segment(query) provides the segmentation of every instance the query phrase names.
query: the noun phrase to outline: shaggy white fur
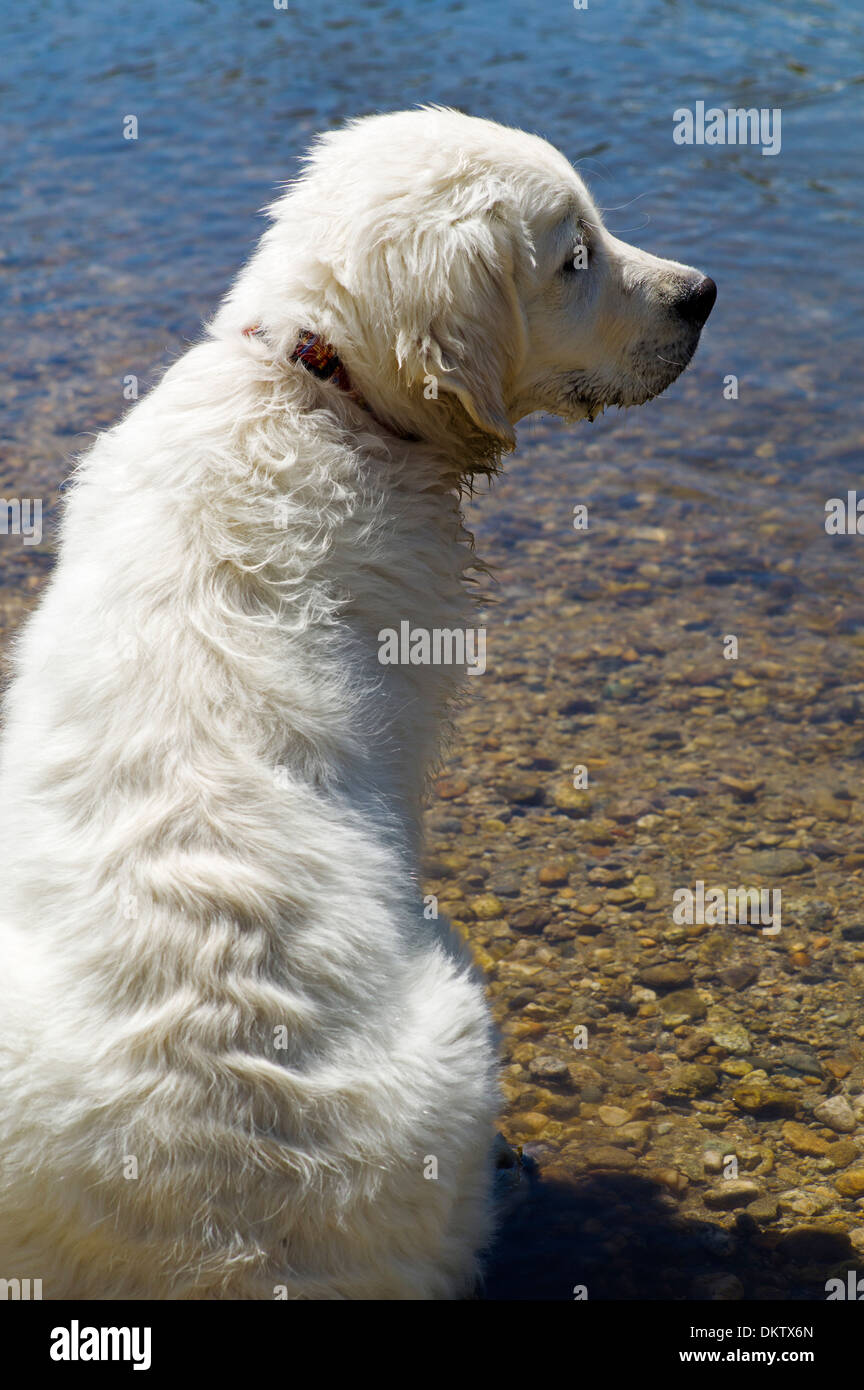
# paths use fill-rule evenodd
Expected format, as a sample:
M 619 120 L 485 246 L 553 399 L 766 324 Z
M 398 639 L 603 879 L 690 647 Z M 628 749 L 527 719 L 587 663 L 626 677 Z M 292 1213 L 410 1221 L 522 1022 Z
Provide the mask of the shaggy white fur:
M 495 1052 L 482 988 L 445 922 L 424 919 L 418 875 L 422 797 L 463 672 L 451 666 L 381 666 L 377 638 L 383 628 L 453 629 L 472 625 L 465 577 L 474 560 L 459 508 L 461 484 L 512 444 L 515 420 L 545 407 L 572 418 L 649 398 L 677 375 L 699 339 L 690 301 L 705 283 L 690 269 L 650 257 L 611 238 L 570 164 L 540 139 L 437 108 L 365 119 L 318 141 L 303 176 L 272 209 L 272 224 L 206 334 L 83 460 L 65 510 L 58 563 L 39 607 L 18 641 L 2 746 L 0 987 L 0 1277 L 42 1278 L 45 1298 L 440 1298 L 470 1293 L 491 1228 L 490 1145 L 497 1103 Z M 289 360 L 300 330 L 312 329 L 334 344 L 370 410 Z

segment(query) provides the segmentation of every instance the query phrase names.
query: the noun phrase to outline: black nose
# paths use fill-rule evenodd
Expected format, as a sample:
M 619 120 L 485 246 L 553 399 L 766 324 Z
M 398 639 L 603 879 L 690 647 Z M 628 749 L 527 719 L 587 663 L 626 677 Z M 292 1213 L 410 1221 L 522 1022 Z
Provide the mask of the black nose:
M 688 323 L 700 329 L 707 320 L 716 300 L 717 292 L 716 284 L 710 277 L 704 276 L 688 289 L 681 299 L 677 301 L 675 306 L 678 314 Z

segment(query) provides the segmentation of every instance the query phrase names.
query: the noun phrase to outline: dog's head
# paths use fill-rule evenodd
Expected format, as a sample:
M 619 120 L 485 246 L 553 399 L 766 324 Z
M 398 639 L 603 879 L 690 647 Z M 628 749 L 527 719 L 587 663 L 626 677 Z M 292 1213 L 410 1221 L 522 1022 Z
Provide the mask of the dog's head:
M 309 155 L 305 174 L 273 209 L 274 224 L 250 268 L 265 291 L 260 308 L 243 310 L 289 336 L 301 323 L 331 340 L 376 414 L 420 435 L 437 433 L 436 424 L 459 422 L 502 447 L 513 447 L 515 421 L 540 409 L 571 419 L 590 418 L 607 405 L 629 406 L 647 401 L 672 383 L 691 359 L 717 292 L 712 281 L 691 267 L 646 253 L 611 236 L 581 179 L 561 153 L 536 136 L 438 108 L 368 117 L 322 137 Z

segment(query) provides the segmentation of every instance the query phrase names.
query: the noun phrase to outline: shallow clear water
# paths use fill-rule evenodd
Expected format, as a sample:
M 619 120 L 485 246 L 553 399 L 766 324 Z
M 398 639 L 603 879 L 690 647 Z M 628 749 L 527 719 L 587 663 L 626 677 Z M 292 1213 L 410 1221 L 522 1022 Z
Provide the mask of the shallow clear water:
M 864 15 L 849 4 L 630 0 L 626 6 L 593 0 L 583 12 L 566 3 L 370 3 L 351 8 L 196 3 L 161 0 L 143 6 L 82 0 L 59 8 L 23 7 L 7 14 L 2 92 L 6 434 L 13 446 L 0 483 L 55 489 L 68 455 L 123 408 L 120 380 L 129 371 L 142 376 L 184 349 L 262 230 L 257 216 L 315 131 L 358 113 L 436 101 L 539 131 L 579 161 L 614 231 L 657 252 L 697 264 L 719 282 L 719 300 L 699 353 L 686 378 L 642 412 L 551 436 L 569 466 L 568 483 L 585 476 L 585 447 L 597 445 L 588 474 L 603 470 L 609 507 L 623 489 L 656 492 L 653 516 L 661 526 L 669 486 L 697 489 L 704 512 L 759 539 L 756 523 L 768 507 L 781 524 L 771 546 L 843 576 L 858 564 L 848 543 L 825 540 L 823 500 L 854 486 L 861 421 L 859 315 L 864 279 L 860 249 L 861 163 L 857 153 Z M 752 147 L 674 145 L 672 112 L 700 100 L 709 105 L 782 108 L 782 149 L 773 158 Z M 729 372 L 740 379 L 740 400 L 723 401 L 721 380 Z M 138 116 L 139 140 L 122 139 L 122 119 Z M 534 433 L 526 426 L 521 447 L 530 454 Z
M 681 1205 L 694 1245 L 673 1245 L 663 1213 L 647 1233 L 629 1221 L 620 1187 L 583 1188 L 584 1212 L 569 1193 L 541 1217 L 530 1206 L 490 1281 L 491 1296 L 571 1297 L 574 1259 L 598 1210 L 604 1215 L 595 1284 L 607 1297 L 694 1296 L 686 1266 L 708 1275 L 699 1117 L 660 1103 L 681 1039 L 659 1031 L 658 1012 L 623 1012 L 600 988 L 670 959 L 689 961 L 719 1020 L 738 1019 L 758 1035 L 758 1066 L 784 1068 L 783 1039 L 809 1038 L 849 1086 L 864 1091 L 863 947 L 857 946 L 863 864 L 858 786 L 864 749 L 863 606 L 858 578 L 864 537 L 827 537 L 823 503 L 862 482 L 860 124 L 864 15 L 850 3 L 591 0 L 585 12 L 562 0 L 319 6 L 153 0 L 146 6 L 74 0 L 60 8 L 22 7 L 4 17 L 2 238 L 4 452 L 0 496 L 41 497 L 52 508 L 73 456 L 124 410 L 123 377 L 133 372 L 144 385 L 195 338 L 263 227 L 258 215 L 316 131 L 356 114 L 436 101 L 540 132 L 579 163 L 616 234 L 701 268 L 719 283 L 719 299 L 692 366 L 662 399 L 572 430 L 540 418 L 526 422 L 503 479 L 469 509 L 481 552 L 497 570 L 497 603 L 489 608 L 489 672 L 461 719 L 452 765 L 431 810 L 427 879 L 488 970 L 510 1089 L 504 1129 L 558 1177 L 609 1165 L 589 1149 L 604 1136 L 597 1097 L 668 1122 L 645 1138 L 631 1200 L 637 1214 L 651 1207 L 643 1172 L 675 1166 L 691 1176 Z M 750 852 L 778 847 L 802 856 L 788 886 L 791 931 L 781 941 L 676 939 L 669 930 L 671 890 L 696 878 L 737 884 Z M 782 109 L 782 151 L 772 158 L 751 147 L 675 145 L 672 112 L 696 104 Z M 776 1125 L 735 1113 L 734 1068 L 715 1045 L 705 1055 L 726 1067 L 705 1118 L 724 1153 L 752 1137 L 781 1148 L 776 1188 L 820 1188 L 821 1176 L 784 1150 Z M 14 627 L 50 566 L 51 528 L 38 548 L 0 536 L 0 635 Z M 823 1297 L 764 1253 L 722 1249 L 716 1269 L 734 1270 L 747 1297 Z M 598 991 L 592 1080 L 561 1099 L 539 1065 L 569 1061 L 586 985 Z M 592 813 L 584 822 L 556 811 L 555 792 L 577 761 L 591 766 Z M 517 913 L 540 903 L 552 917 L 541 935 L 520 930 Z M 729 984 L 718 968 L 744 960 L 759 989 Z M 731 772 L 761 789 L 739 806 L 721 780 Z M 477 907 L 478 884 L 505 900 L 500 921 Z M 652 878 L 645 901 L 602 886 L 609 884 Z M 860 1212 L 838 1198 L 835 1229 L 860 1226 Z M 575 502 L 591 503 L 590 534 L 573 533 Z M 569 886 L 538 876 L 544 861 L 564 862 Z M 721 659 L 724 633 L 740 635 L 740 662 Z M 739 377 L 739 400 L 723 399 L 725 375 Z M 139 118 L 138 141 L 121 138 L 128 114 Z

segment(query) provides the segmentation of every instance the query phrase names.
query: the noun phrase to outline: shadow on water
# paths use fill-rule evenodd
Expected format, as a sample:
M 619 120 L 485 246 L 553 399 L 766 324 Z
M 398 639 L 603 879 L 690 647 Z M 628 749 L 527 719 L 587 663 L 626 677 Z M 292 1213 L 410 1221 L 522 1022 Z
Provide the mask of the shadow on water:
M 589 1300 L 695 1300 L 826 1301 L 826 1280 L 839 1277 L 845 1285 L 848 1269 L 855 1269 L 855 1253 L 846 1234 L 810 1225 L 767 1235 L 746 1211 L 739 1214 L 731 1228 L 676 1212 L 667 1191 L 641 1176 L 613 1171 L 594 1174 L 573 1182 L 542 1179 L 533 1171 L 506 1216 L 487 1259 L 485 1283 L 478 1296 L 489 1301 L 524 1300 L 573 1301 L 582 1285 Z

